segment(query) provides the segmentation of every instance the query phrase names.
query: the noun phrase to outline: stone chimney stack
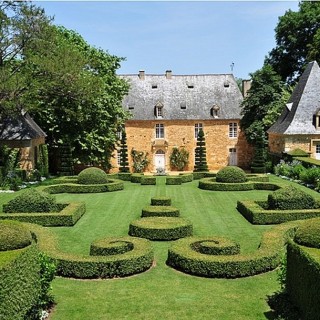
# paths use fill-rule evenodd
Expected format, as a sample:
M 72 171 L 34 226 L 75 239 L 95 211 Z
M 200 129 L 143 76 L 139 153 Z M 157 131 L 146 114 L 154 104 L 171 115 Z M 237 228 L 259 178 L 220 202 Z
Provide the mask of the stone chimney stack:
M 246 97 L 248 94 L 249 89 L 250 91 L 252 81 L 250 80 L 243 80 L 242 83 L 242 91 L 243 97 Z
M 166 70 L 165 77 L 166 75 L 166 79 L 172 79 L 172 71 L 170 70 Z
M 139 76 L 140 80 L 145 80 L 145 71 L 144 70 L 140 70 L 139 72 Z

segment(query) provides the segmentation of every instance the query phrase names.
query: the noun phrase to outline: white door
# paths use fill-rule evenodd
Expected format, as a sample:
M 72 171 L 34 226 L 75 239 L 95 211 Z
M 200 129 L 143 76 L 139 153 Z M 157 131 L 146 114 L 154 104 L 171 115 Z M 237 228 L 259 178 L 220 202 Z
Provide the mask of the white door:
M 316 144 L 316 149 L 315 158 L 318 160 L 320 160 L 320 144 Z
M 162 150 L 158 150 L 155 155 L 155 165 L 156 169 L 163 169 L 164 171 L 165 167 L 165 152 Z
M 229 165 L 232 166 L 237 166 L 237 155 L 236 148 L 229 148 Z

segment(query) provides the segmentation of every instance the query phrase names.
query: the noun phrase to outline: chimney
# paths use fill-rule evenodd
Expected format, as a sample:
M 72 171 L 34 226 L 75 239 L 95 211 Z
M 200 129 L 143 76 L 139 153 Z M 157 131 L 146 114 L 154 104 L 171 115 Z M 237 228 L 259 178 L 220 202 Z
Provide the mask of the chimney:
M 165 77 L 166 75 L 166 79 L 172 79 L 172 71 L 170 70 L 166 70 Z
M 145 71 L 144 70 L 140 70 L 139 72 L 139 76 L 140 80 L 145 80 Z
M 243 97 L 246 97 L 248 94 L 249 89 L 250 91 L 252 81 L 250 80 L 243 80 L 242 83 L 242 91 Z

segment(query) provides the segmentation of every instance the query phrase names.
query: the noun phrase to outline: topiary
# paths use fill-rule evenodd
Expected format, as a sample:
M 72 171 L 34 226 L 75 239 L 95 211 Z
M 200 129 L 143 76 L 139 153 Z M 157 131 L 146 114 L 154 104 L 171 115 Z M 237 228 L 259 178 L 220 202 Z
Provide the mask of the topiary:
M 19 223 L 15 221 L 0 221 L 0 251 L 4 251 L 20 249 L 30 245 L 32 241 L 32 237 L 30 231 L 23 226 Z
M 45 212 L 50 212 L 59 211 L 56 202 L 55 198 L 51 195 L 45 192 L 39 191 L 36 189 L 29 189 L 24 192 L 20 194 L 15 198 L 9 201 L 7 204 L 3 205 L 3 211 L 6 213 L 24 213 Z
M 101 169 L 94 167 L 89 167 L 91 168 L 87 168 L 81 171 L 78 176 L 78 183 L 81 184 L 89 185 L 90 184 L 104 184 L 108 183 L 108 177 L 106 173 Z
M 279 189 L 268 195 L 268 209 L 284 210 L 309 209 L 314 209 L 317 205 L 315 199 L 310 195 L 302 190 L 290 185 L 283 188 Z
M 234 166 L 228 166 L 221 169 L 217 172 L 216 179 L 217 182 L 230 183 L 242 183 L 247 181 L 247 177 L 245 172 L 241 168 Z
M 305 221 L 302 225 L 299 226 L 295 234 L 294 240 L 299 244 L 304 246 L 316 248 L 320 248 L 320 219 L 315 220 L 313 219 L 314 220 L 309 220 Z

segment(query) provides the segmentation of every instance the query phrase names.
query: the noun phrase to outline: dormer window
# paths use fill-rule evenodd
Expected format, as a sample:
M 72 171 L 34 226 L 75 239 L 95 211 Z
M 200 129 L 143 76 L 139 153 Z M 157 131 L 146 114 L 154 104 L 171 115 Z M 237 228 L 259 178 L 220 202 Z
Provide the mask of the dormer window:
M 316 130 L 320 130 L 320 108 L 318 108 L 313 116 L 313 123 L 316 129 Z
M 185 110 L 187 108 L 186 103 L 187 102 L 181 102 L 180 105 L 180 109 Z
M 189 89 L 193 89 L 194 87 L 194 85 L 190 84 L 188 86 Z
M 157 102 L 157 103 L 154 109 L 154 113 L 155 117 L 159 119 L 159 118 L 163 118 L 163 104 L 161 102 Z
M 213 105 L 213 106 L 210 110 L 210 115 L 215 118 L 218 118 L 219 114 L 220 107 L 217 105 Z
M 157 84 L 152 84 L 152 89 L 157 89 L 158 88 Z

